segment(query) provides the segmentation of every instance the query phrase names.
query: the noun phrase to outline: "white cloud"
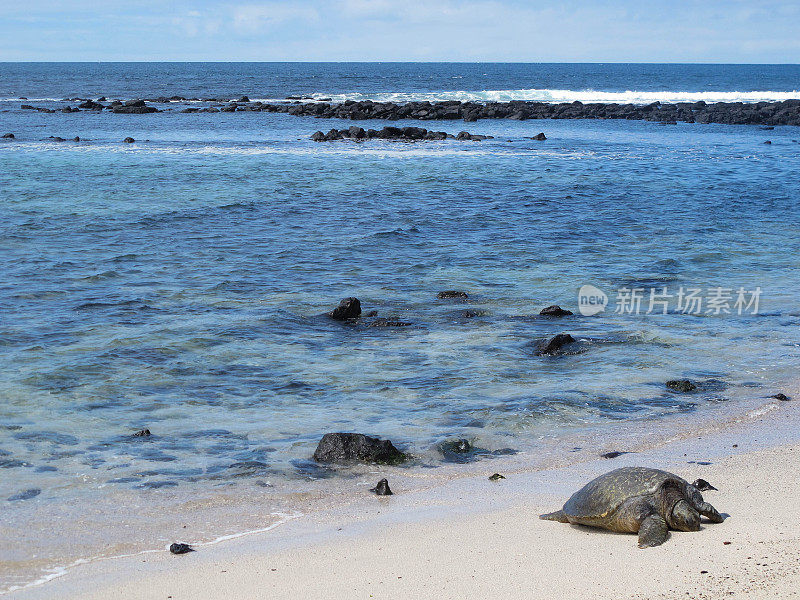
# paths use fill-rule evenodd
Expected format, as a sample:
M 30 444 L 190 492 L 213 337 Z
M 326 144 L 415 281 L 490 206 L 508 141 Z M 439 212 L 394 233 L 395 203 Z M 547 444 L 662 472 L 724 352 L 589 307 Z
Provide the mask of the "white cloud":
M 290 21 L 317 21 L 321 17 L 315 8 L 274 3 L 242 5 L 233 8 L 232 23 L 234 29 L 241 33 L 256 33 Z

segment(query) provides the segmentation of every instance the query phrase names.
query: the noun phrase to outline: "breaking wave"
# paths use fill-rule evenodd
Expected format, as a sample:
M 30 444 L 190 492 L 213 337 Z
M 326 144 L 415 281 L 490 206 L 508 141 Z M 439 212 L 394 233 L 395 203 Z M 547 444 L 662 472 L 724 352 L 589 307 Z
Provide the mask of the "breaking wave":
M 324 98 L 334 102 L 342 102 L 346 100 L 370 100 L 386 102 L 430 101 L 473 101 L 478 102 L 523 100 L 558 103 L 579 101 L 585 103 L 618 103 L 647 104 L 655 102 L 671 103 L 704 101 L 709 103 L 716 102 L 746 102 L 751 103 L 765 101 L 773 102 L 800 98 L 800 91 L 706 91 L 700 92 L 678 91 L 638 91 L 632 90 L 617 92 L 590 90 L 545 89 L 523 89 L 515 90 L 412 92 L 367 94 L 314 94 L 313 97 L 318 100 Z

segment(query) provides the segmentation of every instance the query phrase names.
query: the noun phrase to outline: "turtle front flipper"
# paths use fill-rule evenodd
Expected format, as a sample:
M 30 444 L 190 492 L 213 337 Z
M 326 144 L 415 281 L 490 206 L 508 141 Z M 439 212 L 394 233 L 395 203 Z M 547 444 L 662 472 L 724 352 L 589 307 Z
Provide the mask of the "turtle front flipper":
M 725 520 L 720 514 L 710 503 L 706 502 L 696 486 L 691 485 L 687 487 L 687 495 L 690 503 L 699 514 L 709 519 L 710 522 L 715 523 L 721 523 Z
M 644 519 L 640 526 L 638 544 L 640 548 L 644 548 L 658 546 L 664 543 L 668 537 L 668 526 L 666 520 L 657 513 L 653 513 Z
M 555 512 L 546 514 L 542 514 L 539 518 L 543 520 L 548 520 L 555 521 L 563 523 L 570 523 L 566 515 L 563 510 L 560 510 Z
M 703 516 L 709 519 L 710 522 L 715 523 L 721 523 L 724 521 L 724 517 L 708 502 L 702 502 L 697 504 L 697 508 L 698 512 Z

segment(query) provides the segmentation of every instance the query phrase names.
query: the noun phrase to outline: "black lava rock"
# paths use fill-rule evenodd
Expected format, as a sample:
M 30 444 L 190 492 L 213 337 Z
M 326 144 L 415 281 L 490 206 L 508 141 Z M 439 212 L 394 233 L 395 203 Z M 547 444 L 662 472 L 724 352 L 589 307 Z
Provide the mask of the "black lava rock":
M 574 313 L 568 310 L 563 309 L 557 305 L 551 305 L 541 310 L 539 314 L 543 316 L 559 317 L 566 316 L 570 316 L 574 314 Z
M 689 380 L 670 380 L 665 383 L 666 387 L 674 391 L 681 393 L 689 393 L 697 389 L 697 385 Z
M 159 112 L 155 107 L 146 105 L 145 101 L 137 99 L 138 100 L 130 100 L 124 103 L 125 104 L 112 103 L 110 108 L 114 114 L 143 114 Z
M 467 293 L 462 291 L 451 290 L 447 290 L 438 292 L 437 297 L 439 299 L 456 299 L 465 300 L 469 297 Z
M 630 453 L 626 451 L 610 451 L 612 452 L 608 452 L 600 454 L 600 458 L 611 459 Z
M 370 489 L 370 491 L 380 496 L 394 495 L 389 486 L 388 481 L 385 477 L 379 481 L 375 487 Z
M 407 327 L 411 325 L 410 322 L 391 320 L 383 318 L 379 318 L 372 322 L 367 326 L 372 327 L 381 327 L 385 328 L 400 327 Z
M 188 553 L 196 551 L 192 547 L 187 544 L 183 543 L 172 543 L 169 549 L 170 553 L 175 555 L 179 555 Z
M 393 465 L 399 464 L 407 460 L 408 456 L 399 450 L 388 440 L 384 440 L 356 433 L 329 433 L 324 435 L 313 455 L 314 460 L 321 463 L 356 461 Z
M 558 334 L 541 346 L 537 352 L 537 355 L 553 355 L 559 353 L 563 348 L 565 346 L 576 341 L 570 334 Z
M 547 139 L 546 135 L 542 132 L 540 132 L 540 133 L 530 138 L 530 139 L 538 141 L 543 141 Z
M 127 137 L 122 141 L 125 143 L 134 143 L 135 141 L 135 139 L 131 137 Z
M 439 446 L 440 451 L 444 454 L 465 454 L 470 452 L 473 450 L 473 446 L 467 439 L 456 439 L 454 440 L 449 440 L 442 442 Z
M 329 317 L 335 320 L 345 320 L 358 318 L 361 314 L 361 305 L 359 300 L 354 297 L 349 297 L 340 301 L 340 304 L 334 309 L 328 313 L 327 313 Z
M 151 434 L 150 430 L 145 428 L 145 429 L 140 430 L 133 434 L 132 433 L 132 437 L 147 437 L 151 436 Z

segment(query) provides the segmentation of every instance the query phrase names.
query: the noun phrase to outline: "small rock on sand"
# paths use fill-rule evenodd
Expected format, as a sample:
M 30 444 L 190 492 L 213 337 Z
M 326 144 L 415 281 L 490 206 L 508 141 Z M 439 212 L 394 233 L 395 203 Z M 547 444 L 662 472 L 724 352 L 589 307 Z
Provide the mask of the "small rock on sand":
M 196 551 L 192 547 L 187 544 L 183 543 L 172 543 L 169 549 L 170 553 L 177 555 L 185 554 L 191 552 Z
M 394 495 L 389 486 L 388 481 L 385 477 L 379 481 L 375 487 L 370 489 L 370 491 L 380 496 Z

